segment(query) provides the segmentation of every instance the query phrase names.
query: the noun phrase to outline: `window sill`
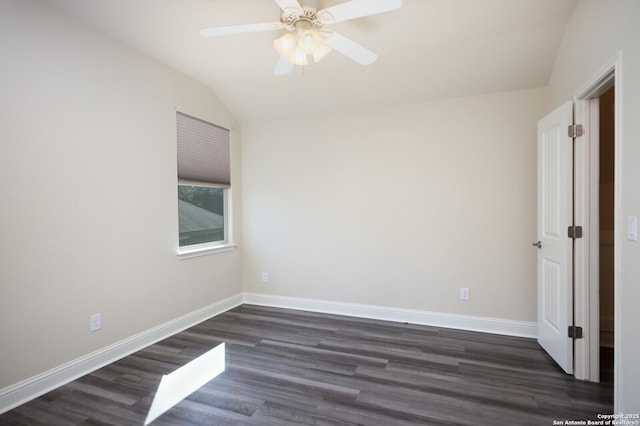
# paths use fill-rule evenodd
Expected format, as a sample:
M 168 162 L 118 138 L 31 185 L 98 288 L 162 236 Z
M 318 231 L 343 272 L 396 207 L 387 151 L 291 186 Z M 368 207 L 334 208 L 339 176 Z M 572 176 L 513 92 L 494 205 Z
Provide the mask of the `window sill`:
M 177 255 L 179 259 L 185 259 L 217 253 L 229 251 L 233 250 L 238 244 L 225 243 L 227 244 L 223 244 L 214 246 L 204 246 L 185 248 L 179 248 Z

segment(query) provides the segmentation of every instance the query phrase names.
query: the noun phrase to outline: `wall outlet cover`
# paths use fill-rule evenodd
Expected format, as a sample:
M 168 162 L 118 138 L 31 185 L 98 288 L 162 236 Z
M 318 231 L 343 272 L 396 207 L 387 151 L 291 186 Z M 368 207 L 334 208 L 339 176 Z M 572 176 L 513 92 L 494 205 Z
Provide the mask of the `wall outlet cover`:
M 460 288 L 460 300 L 469 300 L 469 288 Z
M 93 332 L 98 330 L 101 329 L 101 315 L 102 314 L 98 313 L 90 316 L 90 331 Z

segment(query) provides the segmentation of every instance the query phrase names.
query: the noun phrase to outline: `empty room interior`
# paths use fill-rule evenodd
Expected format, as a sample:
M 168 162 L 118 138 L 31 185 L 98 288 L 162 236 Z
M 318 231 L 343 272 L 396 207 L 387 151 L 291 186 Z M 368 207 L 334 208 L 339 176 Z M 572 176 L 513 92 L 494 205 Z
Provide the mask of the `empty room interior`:
M 333 424 L 337 425 L 470 424 L 558 424 L 552 421 L 620 421 L 640 425 L 640 245 L 637 238 L 640 191 L 640 0 L 129 0 L 0 0 L 0 197 L 0 424 Z M 543 127 L 559 114 L 570 123 L 552 127 Z

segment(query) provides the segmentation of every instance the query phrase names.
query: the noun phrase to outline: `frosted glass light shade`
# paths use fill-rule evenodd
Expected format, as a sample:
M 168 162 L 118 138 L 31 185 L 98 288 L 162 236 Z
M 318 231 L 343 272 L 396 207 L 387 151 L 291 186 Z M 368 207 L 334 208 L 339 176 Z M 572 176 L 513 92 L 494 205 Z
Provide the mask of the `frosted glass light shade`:
M 305 65 L 309 62 L 307 56 L 311 55 L 316 63 L 323 59 L 332 49 L 323 42 L 323 38 L 315 31 L 311 29 L 299 30 L 294 32 L 290 32 L 279 38 L 274 41 L 274 48 L 279 54 L 295 65 Z

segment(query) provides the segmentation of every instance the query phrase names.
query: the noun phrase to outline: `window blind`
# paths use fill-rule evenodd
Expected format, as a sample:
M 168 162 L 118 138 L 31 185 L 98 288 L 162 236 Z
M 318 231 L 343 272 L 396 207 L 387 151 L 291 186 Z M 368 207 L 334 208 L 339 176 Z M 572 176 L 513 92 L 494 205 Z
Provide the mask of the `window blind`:
M 178 180 L 212 184 L 230 187 L 230 131 L 218 126 L 188 115 L 177 112 L 177 148 Z

